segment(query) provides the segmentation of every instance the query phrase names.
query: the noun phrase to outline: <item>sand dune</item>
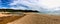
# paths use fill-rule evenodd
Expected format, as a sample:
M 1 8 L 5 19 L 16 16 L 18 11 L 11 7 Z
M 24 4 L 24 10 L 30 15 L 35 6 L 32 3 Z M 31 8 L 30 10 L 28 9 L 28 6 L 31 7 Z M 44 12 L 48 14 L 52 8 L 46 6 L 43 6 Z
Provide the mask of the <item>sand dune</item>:
M 41 14 L 31 13 L 26 13 L 28 14 L 24 13 L 27 15 L 23 17 L 16 20 L 12 22 L 6 23 L 9 24 L 60 24 L 60 16 L 58 15 L 59 16 L 55 15 Z
M 21 13 L 23 14 L 17 15 L 16 14 L 14 15 L 15 14 L 9 15 L 11 14 L 7 14 L 3 13 L 5 14 L 0 13 L 0 24 L 6 24 L 10 22 L 14 21 L 21 18 L 25 16 L 25 14 Z

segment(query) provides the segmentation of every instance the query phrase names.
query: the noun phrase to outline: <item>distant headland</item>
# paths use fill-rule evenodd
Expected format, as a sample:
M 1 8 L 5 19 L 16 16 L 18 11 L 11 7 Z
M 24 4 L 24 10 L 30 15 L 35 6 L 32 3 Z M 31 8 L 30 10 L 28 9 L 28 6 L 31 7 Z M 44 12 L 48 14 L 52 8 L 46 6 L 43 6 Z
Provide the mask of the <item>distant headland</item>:
M 20 10 L 8 9 L 0 9 L 0 12 L 40 12 L 36 10 Z

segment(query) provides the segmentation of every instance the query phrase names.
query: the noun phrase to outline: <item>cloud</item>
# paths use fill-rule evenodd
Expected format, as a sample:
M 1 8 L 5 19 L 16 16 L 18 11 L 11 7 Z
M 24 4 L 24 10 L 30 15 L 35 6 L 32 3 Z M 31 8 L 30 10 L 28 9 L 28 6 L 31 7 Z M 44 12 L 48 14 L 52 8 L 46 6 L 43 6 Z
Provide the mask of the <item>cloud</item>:
M 26 8 L 29 9 L 34 10 L 38 10 L 40 8 L 40 4 L 39 6 L 37 2 L 39 1 L 37 0 L 14 0 L 14 2 L 10 4 L 10 5 L 14 7 L 15 6 L 13 5 L 18 6 L 16 7 L 20 9 L 21 5 L 22 7 L 26 7 L 24 9 Z
M 60 10 L 59 6 L 60 8 L 60 0 L 15 0 L 11 3 L 10 4 L 11 7 L 9 8 L 14 9 L 22 9 L 33 10 L 37 10 L 41 12 L 51 12 Z
M 49 8 L 57 7 L 60 6 L 60 0 L 44 0 L 40 1 L 43 3 L 40 4 L 47 6 Z

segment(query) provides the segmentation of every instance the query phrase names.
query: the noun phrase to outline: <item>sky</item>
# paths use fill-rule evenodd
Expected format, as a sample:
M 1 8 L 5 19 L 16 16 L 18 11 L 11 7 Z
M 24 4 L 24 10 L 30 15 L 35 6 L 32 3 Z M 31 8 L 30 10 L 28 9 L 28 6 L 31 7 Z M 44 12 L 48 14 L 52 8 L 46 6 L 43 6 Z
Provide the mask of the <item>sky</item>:
M 51 13 L 55 12 L 58 12 L 59 14 L 60 10 L 60 0 L 0 0 L 0 9 L 17 9 L 30 10 L 36 10 L 42 12 L 53 12 Z

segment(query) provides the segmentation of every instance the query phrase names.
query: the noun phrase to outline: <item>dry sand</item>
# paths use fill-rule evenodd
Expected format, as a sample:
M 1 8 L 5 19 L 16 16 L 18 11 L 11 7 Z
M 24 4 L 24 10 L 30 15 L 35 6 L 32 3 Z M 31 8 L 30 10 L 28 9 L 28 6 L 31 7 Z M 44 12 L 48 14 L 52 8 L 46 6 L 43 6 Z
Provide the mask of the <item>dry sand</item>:
M 6 23 L 9 24 L 60 24 L 60 16 L 58 15 L 59 16 L 55 15 L 41 14 L 31 13 L 24 13 L 27 15 L 23 17 L 16 20 L 12 22 Z
M 31 13 L 27 12 L 29 13 L 25 13 L 21 16 L 8 16 L 10 15 L 3 16 L 6 14 L 0 14 L 1 15 L 0 18 L 0 24 L 60 24 L 60 15 L 55 15 L 43 14 L 33 13 L 29 12 Z
M 16 15 L 13 15 L 13 16 L 9 14 L 4 14 L 0 13 L 0 24 L 6 24 L 13 21 L 21 18 L 25 16 L 25 14 L 21 14 L 20 16 Z

